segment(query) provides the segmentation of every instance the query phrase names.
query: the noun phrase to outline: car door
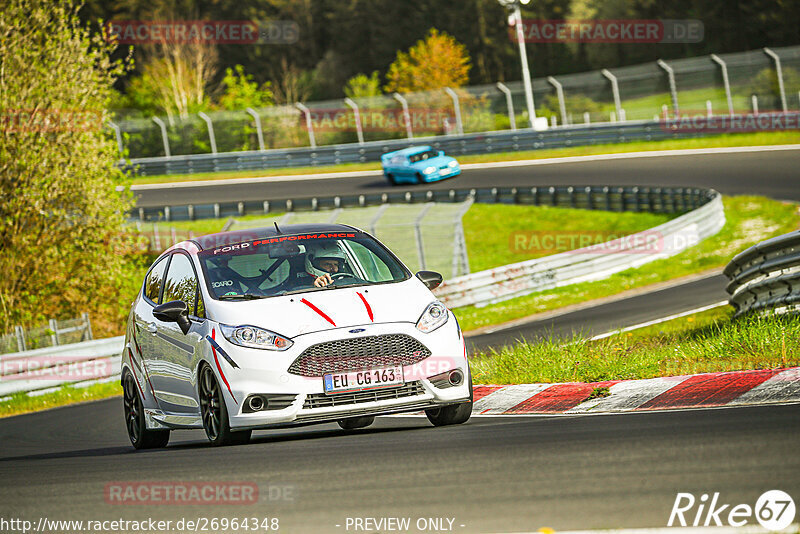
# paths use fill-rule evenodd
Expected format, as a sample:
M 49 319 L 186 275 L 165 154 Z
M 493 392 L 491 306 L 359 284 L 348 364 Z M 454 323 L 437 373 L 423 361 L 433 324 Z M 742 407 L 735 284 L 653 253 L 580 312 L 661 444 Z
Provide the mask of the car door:
M 173 253 L 164 281 L 164 286 L 161 299 L 162 303 L 180 300 L 187 303 L 192 320 L 190 329 L 185 335 L 176 322 L 167 322 L 154 319 L 156 329 L 155 342 L 158 347 L 157 360 L 158 373 L 154 375 L 154 388 L 164 410 L 176 414 L 197 414 L 199 407 L 192 377 L 196 349 L 202 341 L 203 325 L 202 318 L 197 317 L 198 313 L 204 314 L 201 303 L 199 312 L 197 302 L 199 297 L 197 277 L 191 260 L 188 254 L 178 251 Z
M 141 354 L 141 360 L 137 359 L 137 364 L 140 360 L 144 368 L 137 370 L 144 372 L 148 380 L 157 370 L 156 358 L 161 349 L 157 341 L 155 319 L 153 315 L 153 308 L 161 302 L 160 298 L 163 287 L 163 282 L 170 257 L 164 256 L 156 261 L 147 273 L 142 291 L 142 298 L 138 299 L 134 311 L 134 324 L 133 339 L 138 350 Z

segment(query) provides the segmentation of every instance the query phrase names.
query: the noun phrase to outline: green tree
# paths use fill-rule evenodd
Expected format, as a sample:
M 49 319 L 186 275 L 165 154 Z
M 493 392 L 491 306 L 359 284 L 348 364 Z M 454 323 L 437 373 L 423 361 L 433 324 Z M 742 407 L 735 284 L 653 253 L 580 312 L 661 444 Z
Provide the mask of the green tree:
M 103 126 L 114 80 L 126 69 L 124 62 L 109 60 L 115 46 L 79 22 L 76 4 L 70 0 L 7 0 L 0 14 L 0 109 L 3 115 L 0 125 L 0 222 L 0 330 L 7 330 L 12 325 L 38 322 L 48 315 L 71 316 L 82 310 L 121 309 L 120 283 L 125 267 L 125 248 L 128 242 L 123 229 L 130 201 L 114 189 L 122 175 L 114 166 L 118 156 L 114 141 Z
M 470 58 L 465 46 L 449 35 L 432 28 L 424 40 L 419 41 L 406 52 L 398 52 L 395 60 L 390 66 L 387 75 L 386 92 L 408 92 L 441 89 L 445 87 L 459 87 L 467 83 L 470 66 Z
M 234 69 L 228 68 L 222 81 L 223 93 L 219 99 L 219 105 L 225 110 L 242 110 L 249 107 L 256 108 L 274 105 L 274 99 L 269 82 L 265 82 L 260 88 L 256 82 L 252 81 L 252 75 L 245 73 L 243 65 L 236 65 Z
M 379 72 L 374 70 L 370 76 L 360 73 L 348 80 L 344 88 L 344 92 L 347 97 L 354 98 L 378 96 L 381 94 Z

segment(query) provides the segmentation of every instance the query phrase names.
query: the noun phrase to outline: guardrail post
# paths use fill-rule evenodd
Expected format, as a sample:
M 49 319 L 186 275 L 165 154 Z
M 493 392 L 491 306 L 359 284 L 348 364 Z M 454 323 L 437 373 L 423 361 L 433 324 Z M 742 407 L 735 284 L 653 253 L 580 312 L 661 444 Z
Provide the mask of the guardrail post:
M 51 333 L 50 335 L 52 346 L 58 346 L 59 342 L 58 333 L 58 326 L 56 320 L 51 318 L 48 322 L 48 326 Z
M 568 125 L 568 120 L 566 110 L 563 88 L 562 84 L 559 82 L 552 76 L 548 76 L 547 80 L 556 90 L 559 103 L 561 118 L 562 125 Z
M 461 113 L 458 95 L 453 89 L 449 87 L 445 87 L 444 89 L 446 93 L 450 96 L 453 102 L 455 114 L 457 130 L 458 134 L 462 136 L 464 135 Z
M 412 127 L 408 105 L 407 100 L 399 93 L 396 92 L 391 96 L 401 104 L 403 112 L 407 135 L 407 139 L 413 139 Z
M 777 76 L 782 109 L 783 113 L 787 112 L 787 103 L 784 84 L 780 57 L 773 51 L 769 48 L 765 47 L 763 50 L 774 62 Z
M 610 81 L 612 86 L 612 90 L 615 106 L 617 116 L 621 116 L 621 103 L 620 94 L 619 90 L 617 77 L 612 74 L 608 69 L 602 69 L 600 73 Z
M 217 154 L 217 147 L 214 133 L 213 124 L 209 116 L 204 112 L 199 112 L 198 115 L 200 118 L 206 122 L 208 132 L 210 141 L 211 151 L 213 154 Z
M 165 123 L 158 117 L 152 117 L 152 119 L 159 127 L 161 131 L 165 156 L 169 158 L 171 155 L 167 132 Z
M 353 110 L 356 127 L 358 142 L 360 145 L 364 145 L 364 139 L 362 126 L 360 116 L 359 109 L 355 101 L 348 97 L 344 99 L 345 104 L 349 106 Z
M 517 129 L 516 125 L 513 105 L 512 94 L 510 90 L 506 85 L 500 82 L 496 82 L 496 86 L 505 96 L 508 113 L 510 124 L 512 131 Z
M 423 270 L 426 268 L 425 255 L 421 231 L 421 226 L 422 220 L 434 204 L 435 203 L 428 203 L 421 211 L 419 215 L 416 217 L 414 225 L 415 227 L 415 235 L 418 255 L 420 263 L 420 269 Z
M 667 63 L 660 59 L 658 59 L 657 62 L 658 66 L 664 70 L 667 73 L 673 107 L 674 114 L 675 118 L 679 116 L 679 109 L 677 91 L 676 83 L 674 73 L 674 71 Z
M 123 142 L 120 129 L 118 125 L 113 122 L 109 120 L 105 123 L 114 130 L 119 152 L 121 158 L 124 157 L 124 151 Z
M 264 152 L 265 148 L 263 136 L 263 132 L 260 117 L 256 111 L 252 107 L 246 108 L 246 112 L 252 116 L 254 120 L 256 126 L 257 136 L 259 144 L 259 150 Z
M 756 94 L 752 94 L 754 95 L 751 95 L 751 100 L 752 110 L 754 115 L 758 115 L 759 111 L 758 98 Z
M 295 102 L 295 107 L 302 112 L 305 116 L 307 130 L 310 144 L 311 148 L 316 148 L 316 144 L 310 110 L 303 104 L 299 102 Z
M 82 321 L 83 319 L 85 326 L 85 340 L 93 340 L 93 334 L 89 315 L 86 311 L 81 314 Z
M 21 352 L 27 350 L 24 330 L 18 325 L 14 327 L 15 334 L 17 341 L 18 351 Z
M 711 59 L 720 66 L 726 97 L 729 113 L 730 117 L 734 115 L 734 111 L 731 92 L 728 74 L 727 65 L 725 61 L 715 54 L 711 54 Z

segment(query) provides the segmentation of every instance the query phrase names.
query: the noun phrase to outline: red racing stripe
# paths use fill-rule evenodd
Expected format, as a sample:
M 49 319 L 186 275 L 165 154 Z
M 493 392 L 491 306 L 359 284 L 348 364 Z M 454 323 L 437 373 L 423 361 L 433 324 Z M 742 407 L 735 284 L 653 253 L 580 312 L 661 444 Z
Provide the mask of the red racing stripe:
M 133 356 L 130 347 L 127 348 L 127 349 L 130 361 L 131 361 L 131 370 L 133 375 L 135 379 L 135 381 L 142 395 L 142 399 L 144 399 L 144 395 L 143 390 L 138 380 L 135 369 L 135 364 L 133 360 Z
M 371 322 L 374 322 L 374 319 L 372 310 L 369 304 L 364 296 L 361 292 L 357 292 L 358 297 L 359 296 L 363 303 L 366 309 Z
M 337 326 L 332 319 L 313 304 L 306 299 L 302 297 L 301 302 L 305 304 L 317 313 L 335 327 Z
M 620 381 L 608 381 L 593 383 L 572 383 L 556 384 L 546 389 L 508 410 L 504 413 L 510 414 L 517 413 L 560 413 L 568 411 L 586 400 L 596 388 L 610 387 Z
M 216 351 L 213 345 L 211 345 L 212 351 L 216 365 L 222 379 L 235 403 L 238 405 L 238 402 L 233 394 L 229 384 L 223 372 L 219 363 Z M 215 329 L 212 328 L 212 339 L 215 339 Z
M 755 371 L 710 373 L 692 376 L 637 408 L 639 410 L 717 406 L 723 406 L 777 374 L 783 370 L 760 370 Z

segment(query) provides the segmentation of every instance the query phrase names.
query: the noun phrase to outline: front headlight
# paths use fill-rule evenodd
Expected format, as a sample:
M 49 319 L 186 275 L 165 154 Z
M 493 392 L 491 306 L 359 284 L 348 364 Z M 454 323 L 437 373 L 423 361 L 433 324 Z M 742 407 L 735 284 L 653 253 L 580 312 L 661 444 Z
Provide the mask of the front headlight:
M 423 172 L 425 174 L 430 174 L 436 171 L 436 168 L 432 166 L 428 166 L 430 167 L 426 167 Z
M 244 347 L 277 351 L 284 351 L 293 345 L 292 341 L 276 333 L 251 325 L 232 326 L 220 324 L 220 329 L 224 336 L 230 343 Z
M 449 167 L 454 168 L 458 166 L 458 165 L 457 161 L 453 160 L 454 161 L 450 161 L 448 164 Z
M 429 333 L 439 328 L 447 322 L 449 314 L 447 309 L 440 301 L 434 301 L 433 303 L 429 304 L 415 325 L 417 329 L 425 333 Z

